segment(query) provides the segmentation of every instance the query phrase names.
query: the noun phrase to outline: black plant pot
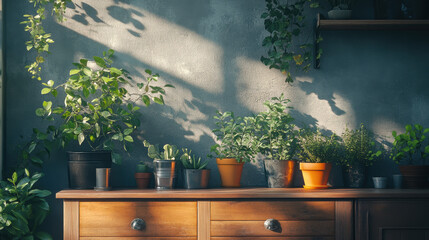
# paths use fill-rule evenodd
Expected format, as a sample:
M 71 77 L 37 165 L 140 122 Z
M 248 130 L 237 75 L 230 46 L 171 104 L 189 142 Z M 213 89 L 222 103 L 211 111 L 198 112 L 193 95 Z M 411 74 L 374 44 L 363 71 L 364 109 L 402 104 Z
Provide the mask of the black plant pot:
M 364 166 L 351 166 L 349 167 L 343 167 L 343 177 L 344 183 L 346 187 L 355 188 L 360 188 L 364 187 L 366 179 L 366 167 Z
M 69 187 L 72 189 L 93 189 L 96 185 L 96 168 L 110 168 L 112 163 L 110 151 L 95 151 L 93 152 L 68 152 L 68 167 Z

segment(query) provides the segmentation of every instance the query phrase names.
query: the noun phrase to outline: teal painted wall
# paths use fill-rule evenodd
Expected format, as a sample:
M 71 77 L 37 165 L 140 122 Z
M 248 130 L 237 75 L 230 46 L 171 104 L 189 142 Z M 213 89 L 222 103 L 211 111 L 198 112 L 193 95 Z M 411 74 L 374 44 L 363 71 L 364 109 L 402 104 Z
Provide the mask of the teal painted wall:
M 321 44 L 324 52 L 320 69 L 305 73 L 295 72 L 296 80 L 292 85 L 285 84 L 283 75 L 275 70 L 270 70 L 258 60 L 265 51 L 260 44 L 266 33 L 260 16 L 265 7 L 263 0 L 150 0 L 146 1 L 130 0 L 79 0 L 67 10 L 67 22 L 60 24 L 48 18 L 45 25 L 46 30 L 53 33 L 54 42 L 43 71 L 43 79 L 61 82 L 67 78 L 72 63 L 82 57 L 91 58 L 110 48 L 117 52 L 116 64 L 130 71 L 136 80 L 142 78 L 145 67 L 160 73 L 162 82 L 174 84 L 176 88 L 167 92 L 165 107 L 153 106 L 142 109 L 143 116 L 140 140 L 145 138 L 154 143 L 170 143 L 193 149 L 195 153 L 205 157 L 214 141 L 214 137 L 210 130 L 214 125 L 212 117 L 217 109 L 235 111 L 239 116 L 263 111 L 262 103 L 272 97 L 284 93 L 290 99 L 294 108 L 291 112 L 299 126 L 316 125 L 339 134 L 347 126 L 353 128 L 363 123 L 376 133 L 380 140 L 388 146 L 392 140 L 390 134 L 392 130 L 401 131 L 406 123 L 420 123 L 429 127 L 429 95 L 428 70 L 429 32 L 405 31 L 339 31 L 322 33 L 324 40 Z M 32 128 L 45 126 L 33 113 L 45 99 L 39 94 L 42 87 L 40 83 L 31 79 L 24 67 L 33 57 L 26 52 L 24 44 L 28 37 L 19 23 L 23 20 L 22 15 L 33 9 L 24 1 L 8 0 L 5 7 L 6 61 L 6 166 L 13 166 L 16 158 L 16 146 L 32 133 Z M 46 176 L 41 182 L 42 186 L 49 189 L 54 193 L 67 187 L 66 152 L 57 152 L 46 162 L 43 169 Z M 134 187 L 133 168 L 139 159 L 149 160 L 142 144 L 137 144 L 131 156 L 124 155 L 124 164 L 113 168 L 113 184 L 118 187 Z M 61 239 L 62 202 L 52 196 L 50 200 L 52 211 L 45 226 L 53 235 L 55 239 Z M 246 186 L 266 186 L 261 166 L 258 162 L 245 166 L 242 184 Z M 396 166 L 385 158 L 370 169 L 370 175 L 390 175 L 398 171 Z M 372 17 L 371 1 L 361 1 L 355 16 L 359 18 Z M 213 170 L 210 186 L 219 188 L 220 180 L 213 158 L 208 166 Z M 340 170 L 336 168 L 331 181 L 336 186 L 342 186 Z M 312 30 L 310 26 L 304 37 L 312 38 Z M 308 12 L 308 18 L 310 22 L 316 12 Z M 302 184 L 298 176 L 295 185 Z

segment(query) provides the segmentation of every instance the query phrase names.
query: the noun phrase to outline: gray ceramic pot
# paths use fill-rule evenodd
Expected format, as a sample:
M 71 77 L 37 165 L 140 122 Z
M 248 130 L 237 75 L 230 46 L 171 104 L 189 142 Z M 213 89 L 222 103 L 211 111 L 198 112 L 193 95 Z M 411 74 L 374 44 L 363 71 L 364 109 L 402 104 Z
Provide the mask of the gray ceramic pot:
M 293 177 L 296 164 L 295 161 L 290 161 L 270 160 L 266 160 L 264 161 L 265 169 L 265 173 L 267 181 L 268 187 L 271 188 L 280 188 L 291 187 L 293 183 Z
M 157 190 L 160 190 L 173 189 L 175 185 L 176 179 L 176 161 L 170 160 L 154 160 L 154 164 L 155 186 Z
M 343 177 L 344 183 L 346 187 L 355 188 L 360 188 L 364 187 L 366 179 L 366 167 L 364 166 L 351 166 L 349 167 L 343 167 Z
M 209 179 L 210 171 L 209 169 L 184 169 L 183 174 L 184 172 L 184 188 L 189 189 L 198 189 L 207 188 Z

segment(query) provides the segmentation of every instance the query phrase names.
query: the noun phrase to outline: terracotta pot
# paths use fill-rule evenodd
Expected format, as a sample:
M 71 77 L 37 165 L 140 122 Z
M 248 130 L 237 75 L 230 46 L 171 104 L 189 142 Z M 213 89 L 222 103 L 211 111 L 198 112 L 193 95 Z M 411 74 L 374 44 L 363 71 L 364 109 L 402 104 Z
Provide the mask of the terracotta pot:
M 295 161 L 275 160 L 271 160 L 267 159 L 264 161 L 266 180 L 267 178 L 267 183 L 269 188 L 280 188 L 291 187 L 293 183 L 293 178 L 295 167 Z
M 402 165 L 404 166 L 399 166 L 399 169 L 401 173 L 402 177 L 403 188 L 419 189 L 423 188 L 427 188 L 429 184 L 428 185 L 429 166 L 421 165 Z
M 332 165 L 331 163 L 300 163 L 300 169 L 302 173 L 304 180 L 304 184 L 305 182 L 304 188 L 311 189 L 322 189 L 329 188 L 329 186 L 327 185 Z
M 147 189 L 149 187 L 150 179 L 151 179 L 152 173 L 148 172 L 150 173 L 135 173 L 135 177 L 138 189 Z
M 243 168 L 244 162 L 242 162 L 238 163 L 235 158 L 216 158 L 216 160 L 221 178 L 221 183 L 222 187 L 241 187 L 240 182 Z

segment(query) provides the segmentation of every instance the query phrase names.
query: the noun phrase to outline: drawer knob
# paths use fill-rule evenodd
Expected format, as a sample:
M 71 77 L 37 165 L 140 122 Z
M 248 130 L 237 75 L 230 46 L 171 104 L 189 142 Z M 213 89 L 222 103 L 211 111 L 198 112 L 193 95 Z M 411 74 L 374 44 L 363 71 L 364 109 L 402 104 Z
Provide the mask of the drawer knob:
M 279 221 L 274 219 L 267 219 L 264 223 L 264 225 L 265 229 L 275 232 L 281 233 L 282 231 L 282 229 Z
M 140 231 L 144 229 L 146 224 L 145 225 L 145 221 L 139 218 L 134 218 L 136 219 L 132 220 L 131 224 L 131 228 L 135 230 L 139 230 Z

